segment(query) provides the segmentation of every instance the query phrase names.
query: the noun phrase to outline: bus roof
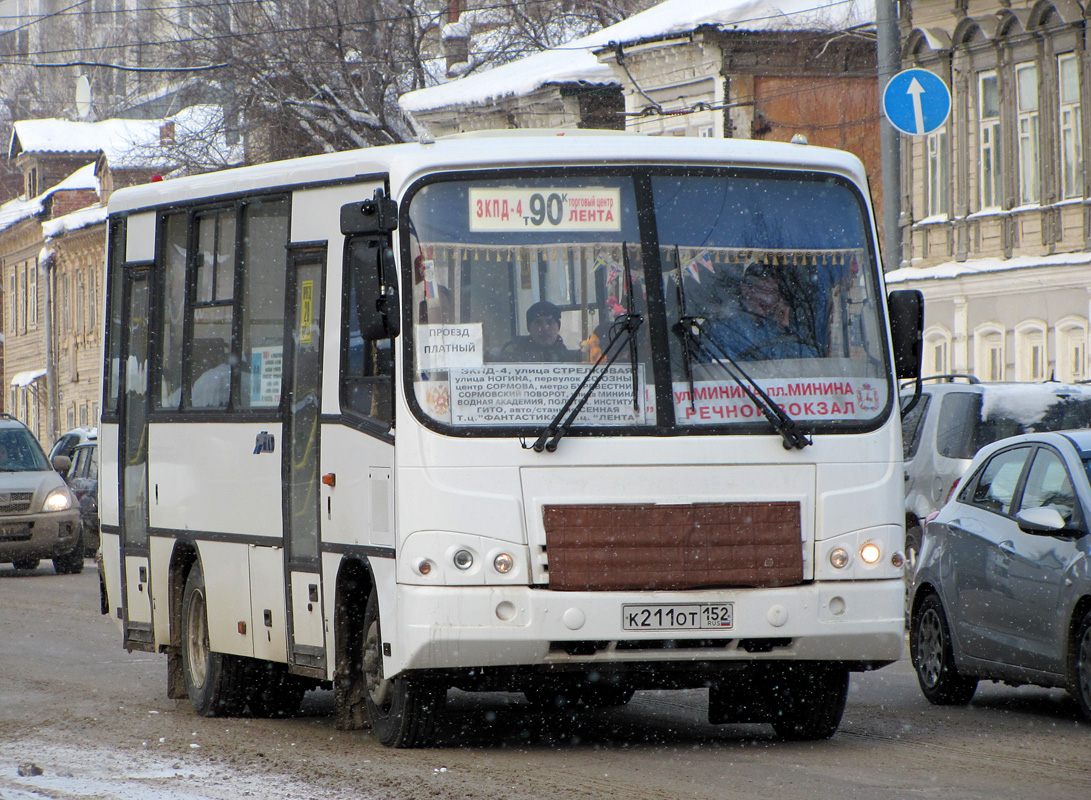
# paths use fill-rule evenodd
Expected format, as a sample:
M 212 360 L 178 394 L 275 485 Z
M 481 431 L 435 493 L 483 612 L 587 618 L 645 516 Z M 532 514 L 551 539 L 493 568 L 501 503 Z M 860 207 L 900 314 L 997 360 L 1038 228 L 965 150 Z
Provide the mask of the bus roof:
M 776 167 L 838 173 L 866 186 L 863 166 L 857 157 L 844 151 L 806 145 L 750 140 L 647 136 L 607 131 L 558 130 L 554 131 L 491 131 L 445 137 L 423 142 L 391 145 L 299 158 L 162 181 L 117 190 L 109 197 L 109 214 L 122 214 L 217 196 L 236 196 L 282 188 L 296 188 L 353 181 L 378 174 L 389 174 L 392 195 L 399 198 L 404 187 L 424 174 L 454 170 L 471 170 L 522 167 L 672 164 L 748 167 Z

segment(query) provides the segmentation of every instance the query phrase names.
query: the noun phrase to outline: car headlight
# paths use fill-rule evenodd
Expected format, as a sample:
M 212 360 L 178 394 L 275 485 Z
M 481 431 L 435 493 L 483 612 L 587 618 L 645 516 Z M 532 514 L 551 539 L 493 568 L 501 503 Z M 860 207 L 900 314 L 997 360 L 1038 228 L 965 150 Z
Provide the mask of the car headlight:
M 63 511 L 72 507 L 72 501 L 71 496 L 65 488 L 63 487 L 52 490 L 46 498 L 43 506 L 45 511 Z

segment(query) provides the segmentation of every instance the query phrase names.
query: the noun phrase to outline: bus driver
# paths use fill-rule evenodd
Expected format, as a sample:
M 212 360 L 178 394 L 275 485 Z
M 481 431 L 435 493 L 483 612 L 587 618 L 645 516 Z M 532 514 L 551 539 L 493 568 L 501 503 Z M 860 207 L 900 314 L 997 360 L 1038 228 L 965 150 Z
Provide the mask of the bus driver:
M 740 305 L 727 315 L 710 319 L 709 335 L 711 339 L 733 359 L 746 360 L 801 358 L 812 358 L 821 355 L 812 338 L 805 335 L 793 322 L 790 304 L 783 295 L 781 284 L 782 276 L 776 267 L 751 261 L 745 268 L 740 283 Z
M 519 336 L 507 343 L 501 350 L 500 357 L 502 361 L 523 362 L 569 362 L 579 360 L 580 353 L 567 348 L 560 335 L 561 312 L 557 306 L 547 301 L 540 301 L 527 308 L 526 317 L 529 336 Z

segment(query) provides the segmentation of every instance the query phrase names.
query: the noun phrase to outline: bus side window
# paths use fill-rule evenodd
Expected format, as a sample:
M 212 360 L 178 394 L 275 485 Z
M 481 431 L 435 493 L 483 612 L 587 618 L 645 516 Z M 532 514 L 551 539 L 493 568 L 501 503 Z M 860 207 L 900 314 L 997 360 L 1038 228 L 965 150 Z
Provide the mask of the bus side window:
M 344 409 L 361 415 L 388 431 L 393 424 L 394 340 L 385 335 L 381 315 L 377 309 L 380 292 L 378 261 L 381 239 L 374 236 L 359 236 L 349 240 L 346 250 L 346 295 L 342 351 L 341 398 Z

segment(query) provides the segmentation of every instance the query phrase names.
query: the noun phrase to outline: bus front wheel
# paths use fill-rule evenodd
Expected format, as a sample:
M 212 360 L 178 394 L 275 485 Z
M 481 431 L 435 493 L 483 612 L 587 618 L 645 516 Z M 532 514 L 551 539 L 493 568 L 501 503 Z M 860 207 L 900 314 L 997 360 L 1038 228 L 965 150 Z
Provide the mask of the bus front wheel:
M 182 654 L 185 685 L 192 705 L 201 717 L 240 715 L 245 704 L 245 665 L 241 658 L 212 651 L 209 644 L 206 590 L 200 563 L 195 563 L 187 577 L 183 595 L 182 614 Z
M 377 593 L 373 589 L 367 602 L 364 618 L 363 669 L 365 684 L 365 704 L 373 733 L 381 744 L 389 747 L 406 748 L 429 746 L 434 738 L 436 725 L 445 704 L 446 687 L 440 683 L 423 679 L 402 676 L 390 679 L 384 678 L 382 644 Z

